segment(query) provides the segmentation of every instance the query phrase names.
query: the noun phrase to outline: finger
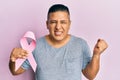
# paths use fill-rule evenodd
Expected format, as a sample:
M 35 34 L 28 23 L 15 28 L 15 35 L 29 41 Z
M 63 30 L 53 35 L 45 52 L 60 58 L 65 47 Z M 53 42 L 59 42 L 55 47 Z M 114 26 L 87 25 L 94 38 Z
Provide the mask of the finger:
M 105 41 L 102 39 L 98 39 L 97 43 L 98 42 Z
M 99 38 L 97 42 L 100 42 L 101 38 L 100 40 Z
M 28 54 L 24 52 L 19 53 L 23 56 L 27 56 Z
M 100 48 L 102 45 L 100 40 L 98 43 L 97 41 L 96 48 Z
M 99 49 L 100 48 L 98 45 L 95 47 Z
M 21 57 L 24 59 L 25 59 L 28 57 L 26 56 Z
M 103 41 L 103 39 L 98 39 L 97 44 L 96 44 L 98 48 L 100 45 Z
M 101 39 L 98 39 L 96 44 L 95 47 L 97 48 L 101 47 L 99 46 L 100 40 Z
M 26 59 L 27 57 L 28 56 L 19 55 L 18 58 L 21 59 Z
M 26 59 L 28 57 L 24 56 L 21 56 L 20 59 Z
M 22 49 L 20 53 L 20 55 L 28 57 L 26 56 L 28 56 L 28 52 L 27 51 Z
M 16 60 L 16 58 L 12 57 L 10 58 L 12 62 L 15 62 Z
M 19 53 L 18 58 L 22 58 L 22 55 L 20 54 Z
M 23 49 L 20 51 L 26 54 L 27 54 L 29 53 L 25 50 Z

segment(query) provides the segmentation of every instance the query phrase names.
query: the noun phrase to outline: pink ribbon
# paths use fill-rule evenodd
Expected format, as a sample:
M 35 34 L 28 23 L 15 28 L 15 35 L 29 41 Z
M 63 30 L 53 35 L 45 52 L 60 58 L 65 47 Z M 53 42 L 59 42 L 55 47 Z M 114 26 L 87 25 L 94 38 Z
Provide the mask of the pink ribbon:
M 35 48 L 36 44 L 36 39 L 33 32 L 29 31 L 27 32 L 26 32 L 24 36 L 21 38 L 20 43 L 23 49 L 27 51 L 28 53 L 28 57 L 27 58 L 31 66 L 35 73 L 36 70 L 36 67 L 37 65 L 32 54 L 32 52 Z M 15 65 L 16 69 L 15 67 L 16 71 L 22 64 L 26 59 L 17 59 L 16 62 L 16 67 Z M 27 39 L 31 39 L 32 41 L 29 43 L 28 43 Z

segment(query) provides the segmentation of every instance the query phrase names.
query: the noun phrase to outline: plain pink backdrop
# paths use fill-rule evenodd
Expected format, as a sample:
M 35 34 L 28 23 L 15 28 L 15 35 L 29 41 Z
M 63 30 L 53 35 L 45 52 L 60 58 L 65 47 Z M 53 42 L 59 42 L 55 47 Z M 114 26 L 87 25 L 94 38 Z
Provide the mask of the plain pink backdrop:
M 71 14 L 71 18 L 72 22 L 70 32 L 72 34 L 83 38 L 87 41 L 90 46 L 92 52 L 94 46 L 98 38 L 102 38 L 104 39 L 108 42 L 109 46 L 109 47 L 104 53 L 101 57 L 101 67 L 99 72 L 95 79 L 96 80 L 120 80 L 119 74 L 120 72 L 120 62 L 119 64 L 120 57 L 119 59 L 120 53 L 119 49 L 120 41 L 120 36 L 119 38 L 120 30 L 120 5 L 120 0 L 77 0 L 79 1 L 71 0 L 44 0 L 45 1 L 39 0 L 0 0 L 0 50 L 0 80 L 34 80 L 33 70 L 29 70 L 22 74 L 18 76 L 12 76 L 12 75 L 9 70 L 8 64 L 9 62 L 9 58 L 11 50 L 15 47 L 20 47 L 19 41 L 20 39 L 26 31 L 31 30 L 35 33 L 37 38 L 38 38 L 48 33 L 45 23 L 48 9 L 51 5 L 57 3 L 61 3 L 66 5 L 69 7 Z M 83 76 L 83 80 L 88 80 L 84 78 Z

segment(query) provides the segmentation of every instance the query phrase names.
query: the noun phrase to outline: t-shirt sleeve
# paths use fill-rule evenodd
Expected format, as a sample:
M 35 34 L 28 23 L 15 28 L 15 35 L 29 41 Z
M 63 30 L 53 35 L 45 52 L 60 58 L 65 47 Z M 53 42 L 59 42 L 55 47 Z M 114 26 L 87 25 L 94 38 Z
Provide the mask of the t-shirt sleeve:
M 26 70 L 30 68 L 31 68 L 30 64 L 27 58 L 23 63 L 21 67 Z
M 91 52 L 89 47 L 86 41 L 83 45 L 83 61 L 82 68 L 83 70 L 90 61 L 91 59 Z

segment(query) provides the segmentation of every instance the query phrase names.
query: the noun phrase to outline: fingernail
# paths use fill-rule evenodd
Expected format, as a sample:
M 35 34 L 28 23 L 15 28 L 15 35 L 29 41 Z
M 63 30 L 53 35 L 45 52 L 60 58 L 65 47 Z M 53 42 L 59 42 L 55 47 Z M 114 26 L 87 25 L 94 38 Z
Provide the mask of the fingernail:
M 98 39 L 98 43 L 100 40 L 101 39 Z

